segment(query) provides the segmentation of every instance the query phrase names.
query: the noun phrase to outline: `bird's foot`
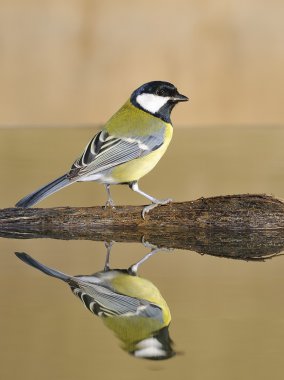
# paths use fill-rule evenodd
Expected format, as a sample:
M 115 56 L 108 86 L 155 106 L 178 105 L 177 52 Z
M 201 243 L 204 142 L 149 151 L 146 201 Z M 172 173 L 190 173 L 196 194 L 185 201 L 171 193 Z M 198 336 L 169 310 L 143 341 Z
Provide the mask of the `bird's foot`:
M 111 241 L 104 241 L 104 246 L 105 244 L 106 249 L 111 250 L 112 246 L 116 243 L 115 242 L 114 240 L 109 240 Z
M 157 248 L 157 246 L 151 243 L 147 240 L 146 240 L 144 235 L 143 234 L 141 241 L 141 242 L 145 248 L 152 249 L 150 250 L 155 249 Z
M 151 249 L 151 251 L 158 250 L 160 251 L 171 252 L 175 249 L 171 248 L 169 248 L 155 245 L 145 239 L 145 237 L 143 234 L 141 241 L 141 242 L 145 248 Z
M 169 199 L 156 200 L 158 201 L 156 202 L 144 207 L 142 211 L 142 217 L 145 221 L 145 217 L 148 212 L 160 205 L 165 205 L 173 201 L 171 198 L 167 198 Z
M 105 209 L 110 208 L 115 209 L 115 204 L 113 200 L 112 199 L 108 199 L 107 202 L 106 202 L 104 207 Z

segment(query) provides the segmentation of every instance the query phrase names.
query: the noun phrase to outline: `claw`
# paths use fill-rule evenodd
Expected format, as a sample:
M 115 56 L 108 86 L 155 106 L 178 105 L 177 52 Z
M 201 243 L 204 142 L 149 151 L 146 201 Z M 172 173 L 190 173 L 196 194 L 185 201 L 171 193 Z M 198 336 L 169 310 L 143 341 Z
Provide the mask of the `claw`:
M 173 200 L 169 198 L 169 199 L 160 200 L 156 203 L 153 203 L 149 205 L 144 207 L 142 211 L 142 217 L 145 221 L 145 215 L 150 211 L 160 205 L 165 205 L 173 201 Z

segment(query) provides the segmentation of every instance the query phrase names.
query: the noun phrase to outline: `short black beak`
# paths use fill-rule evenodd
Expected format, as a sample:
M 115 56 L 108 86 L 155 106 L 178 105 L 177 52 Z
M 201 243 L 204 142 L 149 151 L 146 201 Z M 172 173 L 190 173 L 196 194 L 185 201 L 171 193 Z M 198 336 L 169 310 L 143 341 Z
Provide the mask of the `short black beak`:
M 174 100 L 178 102 L 182 102 L 190 100 L 189 99 L 187 96 L 180 94 L 177 92 L 178 93 L 174 96 Z

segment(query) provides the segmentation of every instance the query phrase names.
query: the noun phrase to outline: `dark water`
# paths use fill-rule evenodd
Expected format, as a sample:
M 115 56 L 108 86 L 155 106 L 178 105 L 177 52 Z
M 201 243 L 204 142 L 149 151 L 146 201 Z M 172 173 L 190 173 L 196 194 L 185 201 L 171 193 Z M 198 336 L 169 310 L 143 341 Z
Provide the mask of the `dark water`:
M 71 292 L 68 285 L 24 264 L 14 255 L 15 251 L 27 253 L 40 262 L 71 275 L 96 273 L 104 269 L 106 250 L 103 242 L 80 240 L 1 238 L 0 243 L 1 255 L 0 278 L 3 296 L 0 317 L 1 341 L 0 371 L 2 379 L 92 379 L 98 377 L 107 379 L 113 377 L 129 379 L 169 379 L 177 376 L 182 379 L 283 379 L 282 357 L 284 350 L 284 304 L 282 297 L 284 286 L 284 263 L 281 232 L 257 234 L 249 233 L 222 234 L 191 231 L 188 238 L 195 242 L 194 251 L 180 250 L 157 253 L 139 267 L 140 282 L 127 274 L 135 300 L 148 289 L 162 297 L 162 308 L 170 310 L 171 322 L 168 328 L 169 317 L 163 322 L 156 310 L 148 313 L 141 328 L 141 321 L 133 320 L 118 327 L 105 318 L 94 315 Z M 238 193 L 269 193 L 281 198 L 284 193 L 284 155 L 283 148 L 284 128 L 190 128 L 186 130 L 176 130 L 170 149 L 154 171 L 141 181 L 141 188 L 160 198 L 172 197 L 176 200 L 188 200 L 203 196 Z M 0 131 L 0 147 L 2 180 L 0 190 L 0 207 L 10 207 L 24 195 L 66 171 L 93 133 L 92 129 L 67 129 L 4 129 Z M 103 186 L 87 183 L 74 185 L 43 201 L 40 206 L 89 206 L 106 202 Z M 112 268 L 127 269 L 152 249 L 141 244 L 124 242 L 113 245 L 110 263 Z M 152 335 L 155 339 L 155 349 L 159 348 L 168 354 L 169 360 L 155 361 L 135 358 L 133 354 L 141 340 L 140 350 L 146 348 Z M 125 187 L 115 187 L 112 194 L 118 203 L 141 204 L 145 201 Z M 88 297 L 82 299 L 88 306 Z M 263 256 L 272 258 L 260 261 Z

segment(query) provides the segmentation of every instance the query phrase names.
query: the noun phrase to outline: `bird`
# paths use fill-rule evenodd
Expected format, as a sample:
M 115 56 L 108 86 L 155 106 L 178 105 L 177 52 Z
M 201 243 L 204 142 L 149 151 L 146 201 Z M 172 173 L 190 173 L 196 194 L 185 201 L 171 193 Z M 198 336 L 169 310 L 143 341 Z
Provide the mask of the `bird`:
M 134 191 L 145 197 L 153 203 L 143 208 L 142 216 L 145 220 L 145 214 L 158 205 L 168 204 L 172 199 L 159 200 L 141 190 L 138 185 L 138 180 L 154 168 L 167 149 L 172 137 L 173 129 L 170 117 L 172 110 L 177 103 L 187 101 L 188 97 L 179 93 L 177 89 L 173 84 L 163 81 L 153 81 L 144 84 L 134 91 L 124 105 L 111 117 L 102 130 L 90 140 L 83 153 L 73 164 L 68 172 L 51 182 L 28 195 L 17 202 L 16 207 L 26 208 L 36 204 L 50 195 L 76 182 L 95 181 L 105 185 L 107 196 L 106 206 L 115 207 L 110 191 L 110 185 L 126 184 Z
M 87 309 L 102 319 L 104 323 L 117 337 L 122 343 L 122 348 L 135 357 L 156 360 L 168 359 L 174 356 L 175 352 L 172 347 L 172 342 L 168 330 L 171 319 L 169 307 L 156 286 L 148 280 L 138 276 L 137 272 L 139 265 L 155 253 L 153 250 L 141 260 L 127 269 L 110 269 L 108 261 L 109 259 L 109 251 L 104 269 L 91 275 L 70 276 L 41 264 L 26 253 L 22 252 L 16 252 L 17 257 L 27 264 L 39 270 L 48 275 L 66 282 L 70 287 L 74 295 L 78 297 Z

